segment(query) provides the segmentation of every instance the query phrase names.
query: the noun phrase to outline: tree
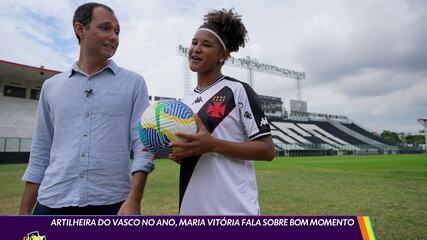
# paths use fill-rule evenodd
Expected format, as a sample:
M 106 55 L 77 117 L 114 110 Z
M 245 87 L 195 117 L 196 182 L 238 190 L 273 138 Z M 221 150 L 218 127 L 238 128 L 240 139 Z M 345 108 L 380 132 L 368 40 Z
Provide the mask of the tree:
M 391 143 L 397 144 L 395 143 L 401 143 L 401 141 L 398 134 L 395 132 L 390 131 L 386 130 L 385 130 L 381 133 L 381 137 L 387 141 Z
M 407 136 L 406 137 L 406 143 L 411 144 L 425 144 L 425 137 L 422 135 L 409 135 Z

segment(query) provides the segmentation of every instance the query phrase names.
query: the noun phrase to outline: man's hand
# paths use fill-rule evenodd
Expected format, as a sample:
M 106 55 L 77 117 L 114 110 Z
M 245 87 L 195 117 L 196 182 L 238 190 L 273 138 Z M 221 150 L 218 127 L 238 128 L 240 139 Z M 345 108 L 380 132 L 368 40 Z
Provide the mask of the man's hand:
M 20 215 L 31 215 L 34 207 L 36 203 L 36 201 L 38 194 L 39 184 L 28 182 L 26 182 L 25 187 L 25 188 L 21 201 L 19 212 Z
M 122 205 L 119 210 L 118 215 L 140 215 L 141 213 L 141 211 L 140 202 L 135 201 L 131 200 L 128 198 Z
M 120 208 L 118 214 L 119 215 L 140 215 L 141 213 L 141 202 L 143 195 L 143 193 L 148 175 L 148 173 L 140 171 L 138 171 L 133 174 L 130 192 L 127 198 Z

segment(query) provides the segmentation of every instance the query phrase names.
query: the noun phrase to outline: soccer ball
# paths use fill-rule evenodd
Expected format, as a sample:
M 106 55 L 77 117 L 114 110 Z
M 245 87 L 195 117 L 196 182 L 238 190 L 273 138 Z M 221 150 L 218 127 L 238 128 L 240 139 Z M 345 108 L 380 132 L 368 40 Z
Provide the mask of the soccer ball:
M 180 142 L 185 141 L 174 134 L 179 132 L 184 133 L 193 134 L 197 133 L 198 128 L 192 111 L 187 105 L 176 100 L 169 100 L 162 100 L 153 102 L 143 113 L 139 126 L 139 134 L 143 145 L 151 152 L 160 158 L 168 156 L 172 152 L 178 151 L 179 150 L 168 146 L 171 141 Z

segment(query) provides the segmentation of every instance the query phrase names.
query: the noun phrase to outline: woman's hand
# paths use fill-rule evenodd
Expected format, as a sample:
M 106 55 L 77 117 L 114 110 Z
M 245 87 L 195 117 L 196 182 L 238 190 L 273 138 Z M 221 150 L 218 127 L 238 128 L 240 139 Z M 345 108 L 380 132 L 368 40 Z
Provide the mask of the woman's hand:
M 215 150 L 217 139 L 212 136 L 204 125 L 196 113 L 194 115 L 198 128 L 198 132 L 195 134 L 176 133 L 176 137 L 177 136 L 185 140 L 185 142 L 171 142 L 170 145 L 172 147 L 179 148 L 168 156 L 168 157 L 177 162 L 184 158 L 192 156 L 199 155 L 203 154 L 207 152 L 211 152 Z

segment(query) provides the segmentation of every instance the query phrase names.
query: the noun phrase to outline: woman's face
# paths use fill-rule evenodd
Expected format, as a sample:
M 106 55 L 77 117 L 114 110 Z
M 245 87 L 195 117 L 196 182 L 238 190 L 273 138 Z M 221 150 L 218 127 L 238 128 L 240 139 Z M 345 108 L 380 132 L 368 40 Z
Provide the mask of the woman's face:
M 224 55 L 222 48 L 219 42 L 213 34 L 207 31 L 200 30 L 202 31 L 197 31 L 192 41 L 191 45 L 189 49 L 189 65 L 191 70 L 199 73 L 208 72 L 213 70 L 217 68 L 220 70 L 221 66 L 218 62 L 221 60 L 221 56 Z

